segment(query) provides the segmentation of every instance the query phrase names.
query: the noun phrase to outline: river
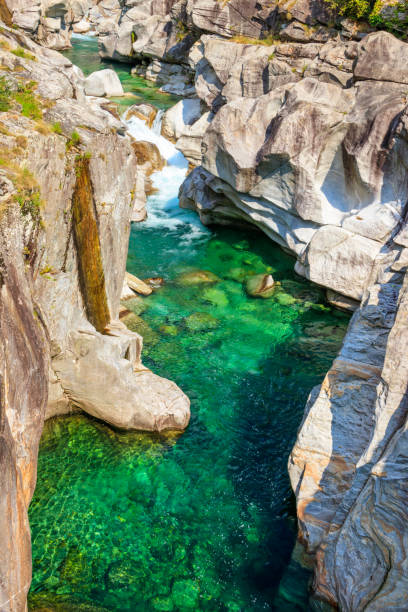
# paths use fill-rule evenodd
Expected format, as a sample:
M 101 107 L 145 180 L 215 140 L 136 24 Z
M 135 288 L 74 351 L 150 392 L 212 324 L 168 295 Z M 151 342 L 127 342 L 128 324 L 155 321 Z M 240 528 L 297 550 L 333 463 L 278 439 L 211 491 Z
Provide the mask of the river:
M 168 434 L 122 433 L 80 414 L 47 421 L 40 447 L 37 488 L 30 509 L 33 549 L 33 580 L 29 603 L 34 608 L 113 612 L 200 610 L 241 612 L 266 610 L 289 611 L 308 610 L 307 589 L 309 574 L 291 557 L 296 537 L 296 513 L 287 473 L 287 462 L 310 390 L 321 380 L 339 349 L 349 318 L 326 304 L 323 291 L 293 273 L 294 260 L 260 233 L 223 228 L 204 228 L 195 213 L 178 208 L 177 192 L 188 167 L 182 155 L 139 120 L 132 119 L 128 128 L 135 137 L 157 141 L 169 164 L 153 177 L 157 192 L 148 199 L 148 220 L 132 226 L 127 269 L 141 278 L 161 276 L 165 285 L 147 298 L 137 297 L 126 305 L 134 313 L 130 326 L 144 336 L 144 363 L 159 374 L 174 380 L 191 398 L 192 419 L 187 431 L 181 435 Z M 141 79 L 132 80 L 126 67 L 115 66 L 128 91 L 136 90 L 134 102 L 147 99 L 163 109 L 175 102 Z M 282 284 L 271 299 L 248 298 L 242 281 L 254 273 L 270 273 Z M 98 61 L 96 40 L 76 39 L 68 56 L 86 72 L 106 67 Z M 196 283 L 198 270 L 212 273 L 212 283 Z

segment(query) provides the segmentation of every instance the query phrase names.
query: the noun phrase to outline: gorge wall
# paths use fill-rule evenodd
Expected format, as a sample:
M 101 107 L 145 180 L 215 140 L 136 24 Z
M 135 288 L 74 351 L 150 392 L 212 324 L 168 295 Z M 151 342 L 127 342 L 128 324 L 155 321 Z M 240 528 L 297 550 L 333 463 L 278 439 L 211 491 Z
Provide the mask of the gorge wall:
M 144 430 L 183 429 L 189 420 L 189 400 L 175 384 L 155 375 L 141 364 L 142 339 L 118 321 L 119 302 L 124 280 L 130 224 L 135 204 L 139 211 L 146 168 L 137 164 L 136 153 L 124 125 L 95 100 L 84 97 L 82 73 L 58 53 L 38 46 L 20 31 L 2 26 L 0 37 L 0 405 L 0 507 L 0 610 L 18 612 L 26 609 L 26 597 L 31 578 L 30 533 L 27 516 L 27 509 L 35 487 L 38 447 L 44 419 L 76 410 L 83 410 L 118 427 Z

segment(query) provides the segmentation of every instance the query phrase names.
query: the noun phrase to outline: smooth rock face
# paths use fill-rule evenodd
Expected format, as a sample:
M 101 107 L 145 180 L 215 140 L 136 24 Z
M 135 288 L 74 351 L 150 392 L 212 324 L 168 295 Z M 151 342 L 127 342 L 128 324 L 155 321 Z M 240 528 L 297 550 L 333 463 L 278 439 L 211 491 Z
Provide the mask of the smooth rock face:
M 26 596 L 31 579 L 30 537 L 27 510 L 35 485 L 38 447 L 44 418 L 82 409 L 118 427 L 156 430 L 185 428 L 189 419 L 189 400 L 175 384 L 148 371 L 140 362 L 142 339 L 117 321 L 124 280 L 131 216 L 136 202 L 144 192 L 147 167 L 138 166 L 136 153 L 122 123 L 95 102 L 87 103 L 83 87 L 84 77 L 70 62 L 55 52 L 39 47 L 20 32 L 3 28 L 0 34 L 0 63 L 8 68 L 7 77 L 14 92 L 19 81 L 36 83 L 35 93 L 42 116 L 41 122 L 23 116 L 17 106 L 1 113 L 2 129 L 0 146 L 3 162 L 0 173 L 0 376 L 2 437 L 4 444 L 0 450 L 1 483 L 0 548 L 0 609 L 5 612 L 19 612 L 26 609 Z M 36 61 L 11 53 L 17 46 L 36 56 Z M 73 130 L 79 134 L 79 144 L 67 146 Z M 22 207 L 15 199 L 17 186 L 25 200 Z M 60 127 L 60 135 L 51 128 L 57 122 Z
M 289 461 L 289 471 L 298 506 L 300 537 L 309 551 L 316 555 L 317 563 L 315 589 L 320 596 L 345 610 L 367 610 L 404 609 L 407 588 L 405 568 L 407 556 L 406 540 L 406 433 L 408 410 L 406 394 L 407 367 L 405 358 L 408 339 L 406 330 L 407 302 L 406 263 L 401 270 L 397 262 L 406 260 L 406 249 L 393 242 L 376 256 L 360 308 L 353 317 L 341 351 L 321 386 L 312 391 L 298 438 Z
M 261 53 L 245 55 L 246 46 L 209 40 L 204 37 L 191 52 L 199 75 L 196 81 L 197 92 L 207 104 L 214 105 L 226 89 L 233 99 L 220 107 L 209 123 L 202 139 L 202 166 L 205 171 L 188 178 L 181 190 L 181 205 L 197 208 L 204 223 L 250 222 L 260 228 L 277 242 L 298 256 L 297 271 L 315 282 L 355 300 L 361 299 L 365 281 L 377 253 L 398 225 L 408 190 L 406 175 L 401 173 L 408 153 L 405 123 L 405 100 L 402 83 L 367 80 L 345 89 L 340 80 L 330 82 L 305 75 L 300 80 L 275 86 L 267 93 L 253 97 L 243 95 L 242 89 L 233 88 L 231 79 L 237 64 L 235 46 L 241 46 L 240 80 L 245 69 L 262 58 Z M 228 63 L 212 64 L 213 78 L 205 82 L 212 85 L 202 89 L 201 66 L 206 51 L 214 44 L 216 48 L 232 47 L 233 68 Z M 320 49 L 318 62 L 311 73 L 321 74 L 321 61 L 336 64 L 343 55 L 331 42 Z M 359 54 L 355 43 L 346 43 L 350 56 Z M 302 57 L 310 46 L 310 57 L 316 57 L 315 45 L 303 45 Z M 189 152 L 189 141 L 180 139 L 176 146 Z M 280 44 L 275 51 L 282 56 L 290 51 Z M 375 34 L 367 37 L 365 44 L 379 36 Z
M 118 76 L 114 70 L 108 69 L 97 71 L 88 76 L 85 80 L 84 86 L 86 95 L 98 97 L 106 97 L 123 96 L 124 94 L 123 88 Z

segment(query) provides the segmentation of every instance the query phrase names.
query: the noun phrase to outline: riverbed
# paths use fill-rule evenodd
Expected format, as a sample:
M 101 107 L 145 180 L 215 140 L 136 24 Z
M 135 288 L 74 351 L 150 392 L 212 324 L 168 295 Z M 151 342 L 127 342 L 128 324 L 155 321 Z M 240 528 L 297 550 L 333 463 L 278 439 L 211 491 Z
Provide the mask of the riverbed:
M 148 298 L 136 297 L 125 305 L 133 314 L 128 325 L 144 337 L 144 364 L 157 373 L 175 381 L 191 399 L 192 420 L 185 434 L 122 433 L 80 414 L 46 422 L 40 448 L 37 486 L 30 510 L 33 547 L 33 580 L 30 598 L 32 608 L 52 606 L 54 610 L 135 611 L 209 610 L 214 611 L 307 610 L 308 572 L 291 557 L 296 537 L 296 513 L 287 473 L 287 462 L 311 387 L 319 384 L 340 347 L 349 317 L 326 304 L 323 290 L 294 274 L 294 260 L 259 232 L 203 227 L 194 212 L 180 210 L 176 194 L 188 168 L 183 156 L 156 133 L 152 134 L 138 119 L 128 122 L 133 136 L 156 141 L 169 163 L 154 179 L 157 192 L 148 198 L 148 220 L 132 226 L 127 269 L 141 278 L 161 277 L 165 284 Z M 127 90 L 138 96 L 132 101 L 149 100 L 163 110 L 175 101 L 139 78 L 133 81 L 126 67 L 114 65 Z M 97 58 L 96 40 L 76 39 L 68 56 L 86 72 L 105 67 Z M 243 286 L 249 276 L 268 272 L 280 284 L 270 299 L 248 297 Z

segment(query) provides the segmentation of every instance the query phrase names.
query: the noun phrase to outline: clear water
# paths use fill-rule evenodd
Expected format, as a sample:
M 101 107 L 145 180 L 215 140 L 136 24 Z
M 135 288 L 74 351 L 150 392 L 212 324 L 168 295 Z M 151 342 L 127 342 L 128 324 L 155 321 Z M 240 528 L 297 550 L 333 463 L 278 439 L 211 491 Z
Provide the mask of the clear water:
M 143 102 L 149 102 L 161 109 L 166 109 L 174 105 L 179 99 L 178 97 L 168 94 L 160 92 L 152 83 L 140 77 L 131 75 L 131 65 L 123 63 L 113 63 L 106 60 L 101 60 L 98 53 L 98 48 L 97 41 L 94 37 L 79 35 L 74 35 L 72 41 L 73 47 L 63 53 L 68 59 L 81 68 L 86 76 L 95 71 L 108 68 L 115 69 L 122 83 L 125 92 L 132 94 L 132 97 L 116 98 L 112 98 L 122 107 L 124 107 Z
M 55 419 L 46 423 L 40 449 L 37 487 L 30 511 L 33 545 L 33 580 L 30 601 L 32 609 L 100 611 L 183 611 L 200 610 L 241 612 L 266 610 L 307 611 L 308 572 L 290 558 L 296 537 L 295 509 L 287 474 L 287 461 L 310 389 L 322 379 L 341 343 L 349 317 L 328 307 L 321 290 L 293 274 L 294 261 L 261 234 L 216 228 L 204 229 L 194 213 L 178 209 L 177 190 L 185 172 L 185 161 L 169 143 L 158 142 L 170 164 L 154 178 L 159 192 L 149 198 L 149 220 L 132 228 L 127 269 L 141 277 L 162 276 L 165 285 L 148 298 L 136 297 L 125 304 L 131 312 L 125 322 L 144 336 L 144 363 L 158 373 L 176 381 L 191 398 L 192 423 L 184 434 L 155 435 L 117 432 L 103 424 L 81 415 Z M 242 285 L 247 276 L 270 272 L 281 284 L 270 299 L 248 298 Z M 147 137 L 143 124 L 134 120 L 129 127 L 134 135 Z

